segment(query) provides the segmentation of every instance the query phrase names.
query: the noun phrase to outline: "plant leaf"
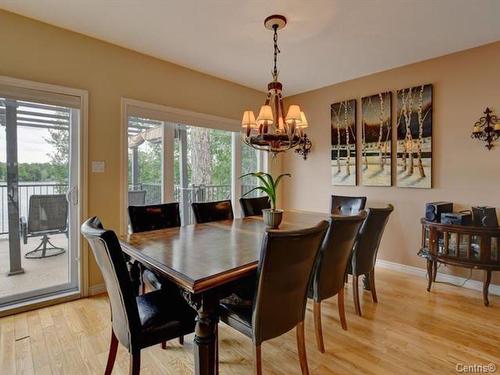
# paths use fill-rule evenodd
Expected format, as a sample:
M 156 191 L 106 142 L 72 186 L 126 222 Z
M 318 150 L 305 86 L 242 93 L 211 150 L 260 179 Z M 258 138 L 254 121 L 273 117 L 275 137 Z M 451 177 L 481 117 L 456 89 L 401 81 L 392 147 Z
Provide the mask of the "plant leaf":
M 258 178 L 264 186 L 265 187 L 268 189 L 272 189 L 274 186 L 275 185 L 270 185 L 263 176 L 265 174 L 262 172 L 253 172 L 245 174 L 241 176 L 240 175 L 240 179 L 244 177 L 251 176 Z
M 256 186 L 258 187 L 253 188 L 249 191 L 242 195 L 245 196 L 246 196 L 255 191 L 260 190 L 267 194 L 270 199 L 270 192 L 266 188 L 261 186 Z
M 280 181 L 283 177 L 287 176 L 291 178 L 292 177 L 290 173 L 284 173 L 286 174 L 282 174 L 277 177 L 275 182 L 274 183 L 274 188 L 277 189 L 277 187 Z

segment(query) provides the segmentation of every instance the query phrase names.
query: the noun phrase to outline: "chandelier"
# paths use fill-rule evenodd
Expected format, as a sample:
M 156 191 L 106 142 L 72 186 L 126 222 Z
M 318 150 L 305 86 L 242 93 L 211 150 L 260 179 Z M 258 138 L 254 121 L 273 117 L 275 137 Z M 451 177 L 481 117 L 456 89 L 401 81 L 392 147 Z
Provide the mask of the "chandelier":
M 282 92 L 282 83 L 278 81 L 277 57 L 280 52 L 278 45 L 278 30 L 283 29 L 287 23 L 286 17 L 279 15 L 272 15 L 265 19 L 264 24 L 266 28 L 273 31 L 274 51 L 274 55 L 272 75 L 273 80 L 268 85 L 268 91 L 265 103 L 260 109 L 258 116 L 255 118 L 254 112 L 250 110 L 244 111 L 242 121 L 242 136 L 243 142 L 254 149 L 271 152 L 273 156 L 291 149 L 296 148 L 296 152 L 306 159 L 312 145 L 305 132 L 308 127 L 308 123 L 305 115 L 298 105 L 293 104 L 289 106 L 287 114 L 285 115 Z

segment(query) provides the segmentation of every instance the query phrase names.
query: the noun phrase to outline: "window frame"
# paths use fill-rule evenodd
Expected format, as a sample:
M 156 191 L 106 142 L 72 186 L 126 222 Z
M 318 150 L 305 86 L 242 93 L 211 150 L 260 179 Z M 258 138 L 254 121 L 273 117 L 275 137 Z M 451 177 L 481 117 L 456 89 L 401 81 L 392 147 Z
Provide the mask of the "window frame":
M 167 122 L 227 131 L 231 132 L 232 161 L 231 166 L 231 197 L 235 218 L 241 217 L 239 199 L 241 195 L 241 181 L 239 177 L 241 173 L 241 149 L 240 122 L 237 120 L 191 111 L 166 106 L 122 97 L 121 104 L 121 120 L 122 124 L 121 139 L 121 180 L 120 233 L 125 235 L 128 231 L 128 220 L 127 216 L 128 198 L 128 116 L 136 116 Z M 174 127 L 164 126 L 164 139 L 162 143 L 163 150 L 162 171 L 163 201 L 168 202 L 173 201 L 174 173 Z M 261 151 L 257 153 L 259 170 L 267 171 L 269 162 L 267 153 Z

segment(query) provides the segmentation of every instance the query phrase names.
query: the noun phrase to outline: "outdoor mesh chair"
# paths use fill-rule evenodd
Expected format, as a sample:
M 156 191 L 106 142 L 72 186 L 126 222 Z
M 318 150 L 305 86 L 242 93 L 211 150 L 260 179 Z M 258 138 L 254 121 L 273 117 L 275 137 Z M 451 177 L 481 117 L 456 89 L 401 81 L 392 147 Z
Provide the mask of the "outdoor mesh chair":
M 129 206 L 136 206 L 145 205 L 146 201 L 146 195 L 147 191 L 145 190 L 134 190 L 136 191 L 129 190 L 128 193 L 128 202 Z
M 35 249 L 30 251 L 25 254 L 25 258 L 42 258 L 59 255 L 66 251 L 64 248 L 55 246 L 50 240 L 49 234 L 64 234 L 68 235 L 68 203 L 65 194 L 54 194 L 52 195 L 30 195 L 29 204 L 28 218 L 22 217 L 20 219 L 21 232 L 23 239 L 23 243 L 27 244 L 28 238 L 33 237 L 42 237 L 41 242 Z

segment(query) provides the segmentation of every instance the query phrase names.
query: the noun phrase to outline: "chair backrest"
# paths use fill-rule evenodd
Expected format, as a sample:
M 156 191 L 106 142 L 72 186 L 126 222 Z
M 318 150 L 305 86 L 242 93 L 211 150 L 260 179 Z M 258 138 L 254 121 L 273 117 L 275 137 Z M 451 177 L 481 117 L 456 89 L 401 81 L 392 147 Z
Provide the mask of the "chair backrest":
M 128 191 L 128 204 L 132 206 L 143 205 L 146 203 L 146 197 L 147 191 L 145 190 L 136 190 L 134 191 Z
M 240 198 L 240 203 L 243 213 L 245 217 L 250 216 L 262 216 L 262 209 L 270 209 L 270 203 L 268 197 L 258 197 L 256 198 Z
M 252 319 L 253 339 L 257 345 L 265 341 L 281 335 L 293 328 L 304 319 L 308 288 L 314 264 L 322 241 L 328 226 L 328 222 L 322 221 L 317 225 L 311 228 L 294 231 L 284 231 L 270 230 L 265 234 L 257 272 L 257 290 L 254 298 Z
M 366 202 L 367 197 L 360 197 L 346 196 L 332 195 L 331 200 L 331 213 L 338 215 L 352 215 L 357 213 L 365 208 Z
M 318 302 L 336 295 L 344 286 L 344 278 L 346 271 L 358 233 L 367 215 L 365 211 L 361 211 L 358 215 L 346 216 L 335 215 L 330 218 L 327 232 L 320 248 L 310 286 L 309 296 Z
M 110 230 L 105 230 L 97 216 L 89 219 L 82 225 L 81 230 L 82 234 L 88 241 L 104 279 L 111 307 L 113 330 L 119 341 L 130 350 L 137 345 L 135 341 L 138 336 L 138 331 L 140 327 L 140 323 L 136 299 L 130 279 L 128 271 L 121 247 L 114 232 Z
M 172 203 L 152 205 L 134 206 L 128 206 L 129 219 L 132 233 L 148 231 L 174 227 L 179 227 L 181 224 L 179 203 L 176 202 Z
M 57 230 L 62 231 L 67 230 L 68 210 L 68 203 L 65 194 L 53 194 L 49 195 L 31 195 L 29 201 L 28 224 L 28 233 L 53 231 Z
M 224 201 L 206 202 L 202 202 L 192 203 L 192 209 L 197 223 L 205 223 L 215 221 L 227 220 L 231 220 L 234 218 L 233 215 L 232 205 L 230 200 L 222 200 Z
M 353 254 L 352 261 L 352 270 L 354 275 L 362 275 L 371 271 L 375 265 L 378 250 L 386 224 L 387 224 L 389 217 L 394 208 L 391 204 L 386 208 L 370 208 L 366 211 L 368 212 L 367 217 L 360 230 Z

